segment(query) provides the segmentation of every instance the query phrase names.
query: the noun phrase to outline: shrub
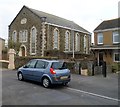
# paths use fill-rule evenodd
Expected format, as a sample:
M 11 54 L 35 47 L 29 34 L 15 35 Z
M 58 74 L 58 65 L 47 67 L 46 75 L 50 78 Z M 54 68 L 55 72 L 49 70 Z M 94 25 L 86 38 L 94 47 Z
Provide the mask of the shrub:
M 114 63 L 112 66 L 112 72 L 115 73 L 120 71 L 120 63 Z
M 0 68 L 8 68 L 8 63 L 4 62 L 0 62 Z
M 66 62 L 67 68 L 72 72 L 70 73 L 75 73 L 74 64 L 76 63 L 72 62 Z
M 88 68 L 87 61 L 82 61 L 81 64 L 81 68 L 83 69 L 87 69 Z

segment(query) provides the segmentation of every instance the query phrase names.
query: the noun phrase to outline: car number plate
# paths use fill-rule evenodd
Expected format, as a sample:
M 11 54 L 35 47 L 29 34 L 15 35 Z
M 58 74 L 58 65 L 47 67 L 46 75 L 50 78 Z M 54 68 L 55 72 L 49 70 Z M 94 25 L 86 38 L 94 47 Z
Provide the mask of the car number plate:
M 67 79 L 69 77 L 67 76 L 62 76 L 61 79 Z

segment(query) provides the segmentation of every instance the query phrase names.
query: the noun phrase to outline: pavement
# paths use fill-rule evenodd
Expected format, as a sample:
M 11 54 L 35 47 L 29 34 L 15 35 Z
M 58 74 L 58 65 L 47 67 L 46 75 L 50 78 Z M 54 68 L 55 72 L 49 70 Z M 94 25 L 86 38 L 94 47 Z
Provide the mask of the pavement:
M 84 76 L 73 74 L 72 73 L 72 78 L 73 78 L 70 84 L 71 85 L 72 83 L 72 88 L 73 86 L 76 90 L 77 89 L 83 90 L 89 92 L 87 91 L 94 93 L 99 93 L 106 96 L 112 96 L 110 97 L 118 98 L 118 93 L 113 93 L 112 91 L 118 92 L 118 82 L 119 84 L 118 79 L 119 75 L 115 73 L 109 73 L 108 72 L 107 77 L 103 77 L 103 76 L 102 74 L 91 76 Z M 73 84 L 74 83 L 76 82 L 79 84 Z M 77 86 L 80 85 L 80 87 Z

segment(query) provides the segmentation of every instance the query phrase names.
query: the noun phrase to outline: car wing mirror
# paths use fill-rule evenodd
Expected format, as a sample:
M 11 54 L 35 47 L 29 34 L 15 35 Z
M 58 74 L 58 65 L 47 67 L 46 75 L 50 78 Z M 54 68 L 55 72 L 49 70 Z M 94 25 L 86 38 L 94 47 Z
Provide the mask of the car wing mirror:
M 28 66 L 26 65 L 24 65 L 23 68 L 28 68 Z

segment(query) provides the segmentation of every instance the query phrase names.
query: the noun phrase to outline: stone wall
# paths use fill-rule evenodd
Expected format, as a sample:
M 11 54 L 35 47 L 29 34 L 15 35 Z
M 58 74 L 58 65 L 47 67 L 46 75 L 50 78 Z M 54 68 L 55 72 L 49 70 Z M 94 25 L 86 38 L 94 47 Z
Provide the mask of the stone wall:
M 37 55 L 41 55 L 40 51 L 41 52 L 40 44 L 41 42 L 41 22 L 40 18 L 39 18 L 34 14 L 26 8 L 23 9 L 23 10 L 18 13 L 20 14 L 18 14 L 10 25 L 9 28 L 9 38 L 11 39 L 13 31 L 16 30 L 17 32 L 17 42 L 19 42 L 19 31 L 24 30 L 28 30 L 28 37 L 27 42 L 21 43 L 24 44 L 26 47 L 27 51 L 27 55 L 30 55 L 30 36 L 31 28 L 34 26 L 37 30 L 37 39 L 36 37 L 37 41 L 37 47 L 36 45 L 37 49 Z M 24 18 L 28 19 L 27 20 L 27 22 L 25 24 L 21 24 L 21 20 Z
M 41 55 L 42 49 L 42 43 L 43 45 L 42 38 L 42 26 L 40 17 L 39 17 L 33 13 L 33 12 L 26 8 L 23 8 L 18 14 L 10 25 L 9 28 L 9 39 L 11 39 L 13 31 L 16 30 L 17 34 L 17 42 L 19 42 L 19 32 L 22 30 L 27 30 L 28 32 L 27 42 L 23 42 L 22 45 L 24 45 L 26 48 L 26 53 L 28 57 L 30 54 L 30 41 L 31 29 L 33 26 L 37 29 L 36 48 L 37 46 L 36 51 L 36 55 L 34 56 L 41 56 L 42 54 Z M 60 44 L 59 48 L 60 52 L 64 52 L 65 50 L 65 33 L 67 30 L 72 34 L 72 33 L 71 30 L 67 29 L 61 27 L 57 27 L 52 25 L 45 24 L 45 39 L 44 37 L 45 41 L 46 41 L 44 50 L 53 50 L 53 32 L 56 27 L 59 31 L 60 35 L 59 43 L 60 41 L 59 45 Z M 79 53 L 83 54 L 84 52 L 84 45 L 83 47 L 84 43 L 84 36 L 85 34 L 83 33 L 78 32 L 74 32 L 74 37 L 76 33 L 79 33 L 80 37 L 80 49 Z M 72 51 L 73 49 L 72 35 L 71 36 L 70 50 Z M 89 35 L 86 34 L 88 37 L 87 39 L 88 40 L 87 44 L 88 50 L 89 48 L 89 39 L 90 41 Z M 26 18 L 26 22 L 25 23 L 21 23 L 21 21 L 25 18 Z M 71 54 L 67 54 L 68 57 L 69 56 L 71 56 Z M 76 54 L 76 57 L 80 55 Z M 65 55 L 66 56 L 66 54 L 63 55 Z

